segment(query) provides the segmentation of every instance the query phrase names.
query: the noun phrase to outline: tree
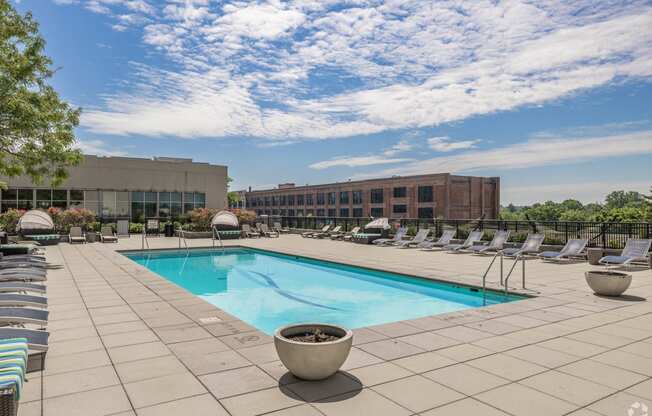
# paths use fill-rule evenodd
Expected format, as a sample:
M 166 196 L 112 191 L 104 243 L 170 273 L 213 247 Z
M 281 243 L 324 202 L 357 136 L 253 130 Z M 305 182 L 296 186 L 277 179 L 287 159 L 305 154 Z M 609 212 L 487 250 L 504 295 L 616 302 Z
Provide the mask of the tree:
M 644 200 L 643 196 L 639 192 L 633 191 L 625 191 L 621 190 L 619 191 L 614 191 L 608 194 L 605 198 L 606 206 L 608 209 L 619 208 L 623 208 L 629 206 L 640 206 Z
M 229 206 L 237 206 L 237 205 L 240 200 L 240 198 L 238 192 L 232 191 L 227 193 L 228 202 Z
M 80 110 L 72 108 L 69 104 L 61 100 L 55 91 L 47 82 L 54 72 L 51 68 L 52 60 L 44 54 L 45 41 L 38 32 L 38 25 L 32 18 L 31 12 L 22 16 L 9 4 L 8 0 L 0 0 L 0 175 L 11 177 L 27 175 L 37 184 L 48 178 L 52 187 L 60 184 L 67 176 L 67 168 L 79 164 L 82 159 L 81 152 L 74 148 L 75 143 L 74 128 L 78 125 Z M 3 188 L 6 184 L 0 183 Z

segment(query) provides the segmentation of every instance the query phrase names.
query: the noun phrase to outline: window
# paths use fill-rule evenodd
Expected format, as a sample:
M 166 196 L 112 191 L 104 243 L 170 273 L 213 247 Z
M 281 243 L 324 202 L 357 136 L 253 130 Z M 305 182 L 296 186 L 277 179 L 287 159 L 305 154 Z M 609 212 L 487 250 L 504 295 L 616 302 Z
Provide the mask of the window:
M 325 210 L 323 209 L 317 209 L 316 211 L 316 215 L 317 217 L 321 217 L 325 216 Z
M 157 192 L 144 192 L 145 199 L 144 203 L 145 207 L 145 218 L 157 217 L 157 196 L 158 198 Z
M 383 191 L 382 187 L 377 189 L 372 189 L 370 192 L 370 202 L 373 203 L 383 203 Z
M 277 215 L 279 214 L 279 210 L 275 209 L 272 209 L 272 215 Z
M 174 218 L 179 217 L 182 213 L 182 192 L 170 192 L 170 215 Z M 120 194 L 119 197 L 120 199 Z
M 405 198 L 407 195 L 407 188 L 405 187 L 397 187 L 393 188 L 393 197 L 396 198 Z
M 373 217 L 382 217 L 383 215 L 383 208 L 371 208 L 370 211 L 370 215 Z
M 419 186 L 418 189 L 418 202 L 423 203 L 433 202 L 433 187 L 431 186 Z
M 84 191 L 82 190 L 71 190 L 69 191 L 70 195 L 70 207 L 73 208 L 84 208 Z
M 363 202 L 363 191 L 359 190 L 352 192 L 352 196 L 353 204 L 362 204 Z
M 265 207 L 271 206 L 270 205 L 270 198 L 271 197 L 268 196 L 264 197 L 264 203 Z
M 328 211 L 328 216 L 331 217 L 336 217 L 337 215 L 337 210 L 334 208 L 329 208 Z
M 271 205 L 274 206 L 278 206 L 279 204 L 279 198 L 276 196 L 271 196 Z
M 287 213 L 287 217 L 288 216 L 292 217 L 295 216 L 295 210 L 293 209 L 288 209 Z
M 116 191 L 102 191 L 102 205 L 101 216 L 104 218 L 111 217 L 115 217 L 116 205 Z
M 287 198 L 287 205 L 292 206 L 294 205 L 295 201 L 295 196 L 293 195 L 288 195 Z
M 301 217 L 305 216 L 304 215 L 304 214 L 303 210 L 297 210 L 296 212 L 296 216 Z
M 194 202 L 195 208 L 205 208 L 205 193 L 198 192 L 194 192 Z
M 52 191 L 49 189 L 36 189 L 36 208 L 46 209 L 51 206 L 52 195 Z
M 353 217 L 360 218 L 358 217 L 363 217 L 363 209 L 361 208 L 353 208 Z
M 306 197 L 306 205 L 313 205 L 313 194 L 306 194 L 305 199 Z
M 340 217 L 349 217 L 349 209 L 347 208 L 340 208 Z
M 313 209 L 310 209 L 306 210 L 306 215 L 307 217 L 311 217 L 314 216 L 314 211 Z
M 340 198 L 339 196 L 340 202 L 340 204 L 349 204 L 349 192 L 347 191 L 343 191 L 341 192 L 340 193 Z
M 66 209 L 68 205 L 68 194 L 67 190 L 57 189 L 56 189 L 52 191 L 52 206 L 63 209 Z
M 336 192 L 329 192 L 328 195 L 328 204 L 330 205 L 334 205 L 336 204 L 336 200 L 337 194 Z
M 296 195 L 296 204 L 300 206 L 304 205 L 304 195 Z
M 2 212 L 6 211 L 11 208 L 16 209 L 22 209 L 27 210 L 33 208 L 34 189 L 7 189 L 2 191 Z
M 434 218 L 433 208 L 431 207 L 420 207 L 422 208 L 418 208 L 418 218 L 425 218 L 430 219 Z
M 393 205 L 393 213 L 395 213 L 400 214 L 407 213 L 407 205 L 403 204 L 399 204 L 401 205 Z
M 317 193 L 317 205 L 324 205 L 325 203 L 325 194 L 323 193 Z
M 91 211 L 97 215 L 101 213 L 100 198 L 100 192 L 93 190 L 91 191 L 85 191 L 85 200 L 84 204 L 85 208 Z M 143 198 L 141 195 L 140 202 Z
M 280 198 L 280 205 L 287 205 L 287 196 L 285 195 L 281 195 Z

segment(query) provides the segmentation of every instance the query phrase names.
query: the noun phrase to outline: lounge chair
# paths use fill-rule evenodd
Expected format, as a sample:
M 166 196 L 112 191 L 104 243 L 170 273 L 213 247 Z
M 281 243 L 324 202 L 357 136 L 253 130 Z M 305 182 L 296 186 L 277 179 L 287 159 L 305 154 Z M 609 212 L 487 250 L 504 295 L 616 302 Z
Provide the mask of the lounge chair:
M 633 239 L 628 239 L 624 248 L 619 256 L 608 256 L 602 257 L 599 261 L 600 264 L 611 266 L 626 266 L 635 261 L 646 261 L 649 255 L 648 253 L 652 243 L 652 239 Z
M 31 267 L 26 265 L 21 267 L 20 266 L 16 267 L 0 268 L 0 276 L 6 275 L 21 274 L 29 274 L 46 275 L 48 270 L 43 267 Z
M 258 239 L 261 235 L 257 232 L 252 230 L 249 224 L 242 224 L 242 232 L 246 238 L 253 237 Z
M 39 353 L 29 353 L 26 372 L 39 371 L 44 369 L 45 355 L 48 349 L 48 343 L 49 333 L 44 330 L 23 328 L 3 327 L 0 330 L 0 343 L 6 342 L 18 338 L 26 338 L 28 349 L 32 351 L 36 351 Z
M 39 247 L 38 245 L 29 243 L 25 244 L 20 244 L 11 243 L 7 244 L 0 244 L 0 252 L 4 255 L 27 255 L 32 254 L 38 252 Z
M 290 231 L 290 229 L 286 227 L 287 228 L 283 228 L 279 222 L 274 222 L 273 227 L 274 230 L 280 233 L 289 233 Z
M 46 292 L 46 286 L 44 285 L 32 283 L 22 282 L 16 282 L 8 281 L 6 282 L 0 282 L 0 293 L 4 292 L 21 293 L 31 292 L 34 293 L 40 293 L 42 294 Z
M 301 236 L 305 238 L 312 238 L 314 234 L 325 233 L 330 229 L 331 225 L 329 224 L 322 227 L 321 231 L 311 231 L 302 233 Z
M 408 248 L 415 247 L 419 244 L 425 242 L 430 232 L 430 229 L 420 229 L 414 237 L 410 240 L 399 241 L 393 244 L 399 248 Z
M 583 253 L 585 248 L 588 243 L 588 239 L 569 239 L 566 244 L 561 251 L 546 251 L 538 254 L 540 255 L 537 256 L 544 260 L 550 261 L 569 260 L 572 258 L 584 258 L 587 256 Z
M 100 240 L 102 243 L 113 242 L 118 242 L 118 237 L 114 234 L 113 229 L 111 226 L 102 226 L 101 229 Z
M 331 230 L 327 232 L 323 233 L 314 233 L 311 238 L 321 238 L 330 237 L 330 235 L 340 233 L 342 226 L 340 225 L 341 226 L 336 226 Z
M 81 227 L 75 226 L 74 226 L 70 228 L 69 235 L 69 241 L 71 244 L 77 242 L 82 243 L 86 243 L 86 238 L 83 232 L 82 231 Z
M 392 245 L 401 241 L 402 241 L 403 237 L 407 234 L 408 228 L 406 227 L 400 227 L 396 232 L 392 238 L 383 238 L 377 239 L 373 241 L 373 244 L 378 245 Z
M 23 269 L 26 270 L 22 272 L 4 273 L 0 273 L 0 282 L 12 282 L 16 281 L 23 282 L 42 282 L 47 280 L 46 274 L 30 273 L 28 269 Z
M 483 254 L 493 252 L 497 252 L 502 250 L 505 242 L 509 239 L 510 231 L 506 230 L 498 230 L 495 234 L 490 243 L 485 245 L 473 245 L 469 250 L 474 254 Z
M 13 325 L 20 324 L 18 325 L 30 324 L 39 325 L 42 329 L 47 325 L 49 313 L 47 310 L 22 307 L 0 307 L 0 325 Z
M 47 297 L 20 294 L 8 293 L 0 293 L 0 307 L 8 307 L 23 306 L 30 307 L 47 308 Z
M 0 270 L 19 269 L 27 268 L 30 269 L 46 269 L 48 265 L 47 263 L 43 262 L 30 261 L 26 260 L 18 261 L 12 260 L 8 261 L 2 260 L 0 263 Z
M 443 247 L 446 250 L 453 252 L 458 252 L 469 248 L 473 246 L 477 242 L 481 241 L 484 234 L 483 230 L 478 231 L 471 231 L 466 239 L 463 243 L 459 244 L 449 244 Z
M 275 231 L 269 230 L 267 224 L 262 223 L 264 224 L 260 224 L 260 230 L 263 236 L 264 235 L 266 237 L 273 237 L 277 238 L 279 237 L 279 233 Z
M 503 249 L 502 252 L 504 256 L 513 257 L 519 257 L 530 254 L 538 254 L 540 248 L 543 243 L 545 236 L 542 234 L 528 234 L 528 235 L 524 243 L 520 247 Z
M 353 236 L 359 232 L 361 228 L 362 227 L 356 226 L 350 231 L 342 235 L 341 239 L 344 241 L 352 241 Z
M 451 229 L 447 230 L 443 230 L 442 234 L 437 241 L 426 241 L 416 246 L 424 251 L 432 251 L 439 248 L 442 248 L 450 244 L 451 241 L 454 237 L 456 233 L 456 229 Z

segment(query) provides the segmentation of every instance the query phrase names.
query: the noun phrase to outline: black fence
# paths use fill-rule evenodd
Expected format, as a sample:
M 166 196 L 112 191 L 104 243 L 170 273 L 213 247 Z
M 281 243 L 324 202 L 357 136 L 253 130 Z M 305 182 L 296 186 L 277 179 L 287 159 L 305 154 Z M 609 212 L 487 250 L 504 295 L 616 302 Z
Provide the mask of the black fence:
M 470 230 L 485 230 L 485 239 L 490 239 L 497 230 L 511 230 L 510 241 L 515 242 L 520 242 L 524 241 L 528 233 L 541 233 L 545 235 L 545 244 L 556 245 L 564 245 L 569 239 L 578 238 L 586 238 L 589 242 L 588 247 L 597 247 L 618 249 L 623 248 L 627 239 L 632 238 L 652 238 L 652 223 L 632 223 L 624 222 L 614 223 L 592 222 L 546 221 L 470 220 L 418 219 L 390 219 L 390 224 L 394 226 L 400 225 L 408 227 L 412 235 L 421 228 L 431 228 L 438 237 L 444 228 L 452 228 L 457 231 L 456 238 L 465 238 Z M 318 229 L 328 224 L 335 226 L 342 226 L 342 231 L 349 231 L 355 227 L 362 227 L 372 219 L 370 218 L 319 217 L 286 217 L 271 216 L 258 218 L 260 220 L 267 221 L 271 227 L 275 222 L 280 222 L 283 227 L 299 229 Z

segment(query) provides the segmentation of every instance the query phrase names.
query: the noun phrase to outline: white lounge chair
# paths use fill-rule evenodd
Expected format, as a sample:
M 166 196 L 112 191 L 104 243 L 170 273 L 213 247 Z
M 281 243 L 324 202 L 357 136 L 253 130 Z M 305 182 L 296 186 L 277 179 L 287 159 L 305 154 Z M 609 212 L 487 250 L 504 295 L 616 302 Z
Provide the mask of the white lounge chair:
M 102 226 L 101 229 L 100 239 L 102 243 L 111 242 L 118 242 L 118 237 L 114 234 L 113 229 L 111 226 Z
M 468 249 L 474 254 L 483 254 L 491 252 L 497 252 L 502 250 L 505 242 L 509 239 L 510 231 L 502 230 L 498 230 L 495 234 L 490 243 L 485 245 L 473 245 Z
M 608 256 L 602 257 L 599 261 L 600 264 L 611 266 L 627 266 L 636 261 L 646 261 L 649 255 L 650 247 L 652 243 L 652 239 L 631 239 L 630 237 L 627 241 L 625 246 L 622 251 L 620 256 Z
M 451 240 L 453 239 L 456 233 L 456 229 L 450 229 L 446 230 L 443 230 L 442 234 L 437 241 L 426 241 L 416 246 L 423 251 L 433 251 L 436 249 L 440 249 L 450 244 Z
M 82 243 L 86 243 L 86 239 L 85 235 L 82 230 L 81 228 L 82 227 L 74 226 L 70 228 L 69 235 L 69 241 L 71 244 L 77 242 Z
M 586 256 L 584 253 L 585 248 L 588 243 L 588 239 L 569 239 L 566 244 L 561 251 L 544 251 L 538 255 L 542 260 L 551 261 L 569 260 L 573 258 L 585 258 Z
M 511 257 L 520 257 L 525 255 L 538 254 L 541 246 L 545 238 L 544 234 L 528 234 L 528 235 L 524 243 L 520 247 L 503 249 L 502 252 L 504 256 Z
M 467 237 L 467 239 L 461 244 L 449 244 L 443 247 L 446 250 L 453 252 L 458 252 L 467 249 L 471 247 L 476 243 L 481 241 L 485 231 L 481 230 L 479 231 L 471 231 Z
M 430 232 L 430 229 L 421 229 L 416 234 L 413 239 L 409 240 L 399 241 L 393 244 L 393 245 L 403 249 L 417 246 L 422 243 L 426 241 L 426 239 Z
M 259 232 L 255 231 L 252 230 L 249 224 L 242 224 L 241 228 L 243 233 L 245 237 L 249 238 L 250 237 L 258 238 L 261 236 Z
M 279 233 L 275 231 L 269 230 L 267 224 L 261 223 L 260 226 L 260 232 L 266 237 L 272 237 L 277 238 L 279 237 Z
M 376 245 L 392 245 L 401 241 L 402 241 L 403 237 L 407 234 L 408 228 L 406 227 L 400 227 L 396 232 L 392 238 L 382 238 L 374 240 L 372 243 Z
M 322 227 L 321 231 L 312 231 L 301 233 L 302 237 L 309 238 L 311 238 L 316 234 L 329 232 L 328 231 L 332 225 L 329 224 Z
M 341 237 L 343 241 L 352 241 L 354 235 L 358 233 L 360 231 L 361 227 L 357 226 L 350 231 L 346 233 Z

